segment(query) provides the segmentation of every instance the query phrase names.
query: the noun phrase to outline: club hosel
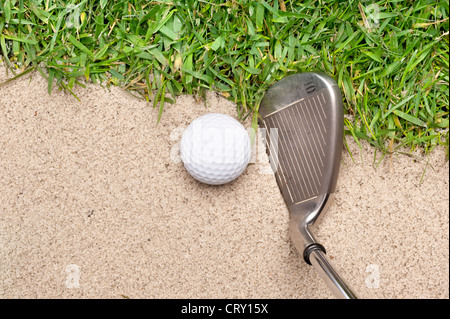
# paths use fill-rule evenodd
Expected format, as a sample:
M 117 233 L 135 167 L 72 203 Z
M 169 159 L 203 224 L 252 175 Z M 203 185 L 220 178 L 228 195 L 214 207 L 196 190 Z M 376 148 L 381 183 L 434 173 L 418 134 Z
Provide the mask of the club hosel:
M 311 232 L 308 225 L 304 223 L 300 222 L 296 222 L 291 219 L 290 224 L 291 239 L 298 252 L 302 255 L 306 262 L 309 263 L 308 258 L 305 253 L 308 248 L 318 244 L 317 240 Z
M 292 205 L 289 207 L 290 215 L 290 230 L 292 242 L 300 254 L 304 256 L 306 248 L 317 248 L 321 250 L 325 253 L 325 250 L 316 239 L 311 230 L 313 226 L 327 210 L 333 196 L 333 194 L 325 194 L 316 197 L 304 202 Z M 306 260 L 309 264 L 307 256 Z

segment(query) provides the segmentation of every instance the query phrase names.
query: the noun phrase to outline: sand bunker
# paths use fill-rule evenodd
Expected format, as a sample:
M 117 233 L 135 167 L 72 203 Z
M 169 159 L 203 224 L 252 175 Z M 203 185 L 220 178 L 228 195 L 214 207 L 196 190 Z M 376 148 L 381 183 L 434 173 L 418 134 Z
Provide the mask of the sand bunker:
M 230 184 L 218 187 L 203 185 L 190 178 L 179 159 L 178 149 L 181 133 L 193 119 L 205 113 L 218 112 L 235 116 L 235 105 L 214 93 L 208 93 L 206 101 L 198 102 L 191 96 L 180 96 L 175 104 L 166 106 L 161 122 L 156 126 L 157 111 L 151 105 L 115 87 L 106 90 L 96 85 L 75 89 L 81 103 L 71 95 L 57 90 L 48 96 L 46 82 L 37 72 L 0 87 L 0 298 L 333 298 L 331 293 L 312 268 L 303 262 L 291 244 L 288 232 L 288 213 L 272 174 L 267 174 L 267 159 L 259 146 L 255 148 L 252 162 L 242 176 Z M 346 281 L 361 298 L 449 298 L 449 166 L 441 147 L 427 156 L 398 154 L 384 159 L 377 168 L 374 164 L 374 149 L 364 143 L 360 149 L 352 139 L 346 137 L 354 159 L 344 150 L 336 196 L 328 212 L 317 227 L 316 234 Z M 0 83 L 7 78 L 3 66 L 0 70 Z

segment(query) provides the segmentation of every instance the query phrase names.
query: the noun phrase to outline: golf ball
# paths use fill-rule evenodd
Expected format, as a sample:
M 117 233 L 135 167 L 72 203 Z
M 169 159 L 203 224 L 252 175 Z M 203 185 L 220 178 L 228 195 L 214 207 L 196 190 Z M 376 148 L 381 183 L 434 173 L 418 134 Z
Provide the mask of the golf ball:
M 180 147 L 180 155 L 186 169 L 192 177 L 201 182 L 212 185 L 221 185 L 232 181 L 242 174 L 249 162 L 251 153 L 251 145 L 249 136 L 245 128 L 236 120 L 228 115 L 216 113 L 212 113 L 201 116 L 193 121 L 186 129 L 182 135 Z

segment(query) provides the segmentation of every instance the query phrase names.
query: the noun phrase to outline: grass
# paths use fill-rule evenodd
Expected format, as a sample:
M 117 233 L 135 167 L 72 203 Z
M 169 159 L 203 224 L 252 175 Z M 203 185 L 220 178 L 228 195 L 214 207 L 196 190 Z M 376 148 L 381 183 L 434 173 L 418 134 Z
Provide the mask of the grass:
M 73 87 L 87 81 L 121 86 L 133 94 L 146 99 L 159 109 L 159 120 L 167 103 L 173 103 L 178 94 L 192 94 L 202 98 L 207 90 L 215 90 L 237 104 L 237 115 L 241 120 L 251 116 L 256 126 L 259 103 L 268 87 L 276 81 L 292 73 L 308 71 L 324 71 L 336 79 L 344 95 L 346 133 L 358 141 L 362 138 L 385 152 L 406 145 L 427 150 L 441 144 L 448 146 L 449 108 L 449 5 L 447 1 L 282 1 L 176 1 L 146 1 L 138 0 L 124 1 L 0 0 L 0 51 L 5 64 L 13 72 L 12 79 L 35 69 L 48 79 L 48 94 L 56 87 L 72 92 Z

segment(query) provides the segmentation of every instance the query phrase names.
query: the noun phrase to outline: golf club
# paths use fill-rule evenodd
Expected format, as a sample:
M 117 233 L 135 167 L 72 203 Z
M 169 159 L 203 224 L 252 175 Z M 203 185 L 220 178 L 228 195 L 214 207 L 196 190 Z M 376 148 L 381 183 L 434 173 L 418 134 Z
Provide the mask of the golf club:
M 356 296 L 332 266 L 326 255 L 326 250 L 316 239 L 311 231 L 312 227 L 326 211 L 336 188 L 343 144 L 343 109 L 341 92 L 335 81 L 329 76 L 319 73 L 299 73 L 288 76 L 277 82 L 268 89 L 259 107 L 260 123 L 265 130 L 266 149 L 279 187 L 290 214 L 290 233 L 294 245 L 308 264 L 312 265 L 335 295 L 337 298 L 356 299 Z

